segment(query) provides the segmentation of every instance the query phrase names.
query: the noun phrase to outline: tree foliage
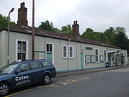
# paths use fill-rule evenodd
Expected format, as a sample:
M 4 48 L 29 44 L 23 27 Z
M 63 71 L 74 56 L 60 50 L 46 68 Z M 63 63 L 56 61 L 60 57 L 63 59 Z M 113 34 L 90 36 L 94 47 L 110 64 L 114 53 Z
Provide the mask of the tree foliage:
M 116 45 L 123 49 L 127 49 L 127 47 L 129 52 L 129 41 L 126 35 L 126 31 L 125 28 L 121 27 L 117 27 L 115 31 L 116 31 L 116 38 L 115 45 Z
M 0 29 L 4 29 L 8 27 L 8 17 L 4 16 L 1 14 L 0 15 Z M 10 26 L 14 25 L 15 23 L 14 22 L 10 22 Z
M 62 26 L 61 29 L 54 27 L 53 23 L 48 21 L 47 19 L 45 22 L 41 22 L 41 23 L 38 28 L 41 29 L 50 31 L 57 32 L 65 34 L 70 34 L 68 35 L 72 34 L 72 30 L 71 25 Z
M 49 22 L 47 19 L 45 22 L 41 22 L 41 23 L 38 28 L 41 29 L 46 30 L 53 31 L 54 27 L 52 22 Z
M 124 49 L 128 50 L 128 54 L 129 52 L 129 40 L 127 36 L 126 37 L 126 32 L 125 28 L 121 27 L 115 27 L 117 28 L 110 27 L 103 32 L 94 32 L 94 30 L 90 28 L 85 29 L 87 30 L 82 34 L 82 37 L 95 40 L 106 42 L 106 43 L 116 45 L 121 48 Z
M 67 26 L 62 26 L 61 29 L 61 33 L 68 34 L 72 34 L 72 30 L 71 25 L 65 25 Z

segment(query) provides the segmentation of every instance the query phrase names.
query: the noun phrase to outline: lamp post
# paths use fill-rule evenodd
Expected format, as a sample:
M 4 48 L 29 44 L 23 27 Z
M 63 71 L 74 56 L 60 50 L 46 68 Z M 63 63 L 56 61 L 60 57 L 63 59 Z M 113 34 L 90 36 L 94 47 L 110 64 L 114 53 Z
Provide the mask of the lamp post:
M 35 48 L 34 50 L 35 42 L 35 33 L 34 29 L 35 23 L 35 0 L 32 0 L 32 60 L 36 59 L 34 58 L 35 54 L 34 55 Z
M 13 8 L 9 11 L 8 16 L 8 33 L 7 37 L 8 41 L 7 39 L 8 43 L 7 42 L 8 45 L 8 50 L 7 61 L 8 65 L 9 63 L 9 36 L 10 24 L 10 15 L 14 10 L 14 8 Z

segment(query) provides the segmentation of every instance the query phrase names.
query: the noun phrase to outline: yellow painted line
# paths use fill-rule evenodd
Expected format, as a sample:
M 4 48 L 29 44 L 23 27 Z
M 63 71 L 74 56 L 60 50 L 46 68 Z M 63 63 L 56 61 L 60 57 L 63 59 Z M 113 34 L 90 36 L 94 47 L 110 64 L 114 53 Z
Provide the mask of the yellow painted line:
M 65 82 L 61 84 L 66 85 L 73 83 L 71 82 Z
M 60 87 L 55 85 L 63 82 L 64 81 L 58 81 L 58 82 L 48 85 L 36 87 L 39 88 L 44 88 L 52 86 L 56 87 Z
M 78 82 L 75 80 L 74 80 L 70 80 L 74 83 Z
M 91 78 L 81 78 L 81 80 L 84 80 L 89 79 Z
M 32 90 L 33 89 L 29 89 L 15 93 L 11 94 L 7 96 L 4 97 L 12 97 L 19 94 L 27 92 Z
M 45 88 L 50 86 L 48 85 L 44 85 L 46 86 L 40 86 L 36 88 Z
M 48 86 L 53 87 L 60 87 L 58 86 L 54 84 Z

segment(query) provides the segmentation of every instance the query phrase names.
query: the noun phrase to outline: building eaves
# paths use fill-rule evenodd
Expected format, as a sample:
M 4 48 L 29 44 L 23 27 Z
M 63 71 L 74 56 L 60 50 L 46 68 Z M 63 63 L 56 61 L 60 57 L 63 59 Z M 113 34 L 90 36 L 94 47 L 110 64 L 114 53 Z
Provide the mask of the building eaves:
M 69 41 L 83 43 L 95 45 L 107 47 L 120 49 L 120 48 L 114 45 L 106 44 L 106 43 L 94 40 L 92 40 L 80 37 L 81 36 L 75 37 L 71 35 L 66 35 L 61 33 L 55 32 L 44 30 L 39 29 L 35 28 L 35 33 L 36 31 L 35 35 L 43 37 L 47 37 L 51 38 L 64 40 Z M 32 30 L 31 27 L 27 26 L 24 26 L 16 24 L 16 25 L 10 27 L 10 31 L 24 34 L 28 34 L 31 35 L 32 34 Z M 5 30 L 7 31 L 7 29 L 4 29 L 0 30 L 0 31 Z

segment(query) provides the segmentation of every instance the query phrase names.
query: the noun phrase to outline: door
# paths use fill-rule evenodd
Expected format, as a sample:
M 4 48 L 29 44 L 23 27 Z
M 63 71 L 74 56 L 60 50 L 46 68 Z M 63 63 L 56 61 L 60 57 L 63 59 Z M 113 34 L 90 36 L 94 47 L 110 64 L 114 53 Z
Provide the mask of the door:
M 53 53 L 53 45 L 51 44 L 46 44 L 46 58 L 48 61 L 53 62 L 53 57 L 52 59 Z
M 111 53 L 108 53 L 108 61 L 110 66 L 111 66 L 112 58 Z
M 26 85 L 31 83 L 30 72 L 29 64 L 27 63 L 22 63 L 22 65 L 21 63 L 19 67 L 18 65 L 18 67 L 15 72 L 16 72 L 15 75 L 12 80 L 14 80 L 11 82 L 15 82 L 12 84 L 16 87 L 18 87 Z
M 30 75 L 32 82 L 32 83 L 36 83 L 42 81 L 44 72 L 42 64 L 39 62 L 30 62 L 30 67 L 31 71 L 30 69 Z
M 80 54 L 81 64 L 81 69 L 84 69 L 84 53 L 82 53 Z

